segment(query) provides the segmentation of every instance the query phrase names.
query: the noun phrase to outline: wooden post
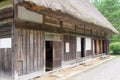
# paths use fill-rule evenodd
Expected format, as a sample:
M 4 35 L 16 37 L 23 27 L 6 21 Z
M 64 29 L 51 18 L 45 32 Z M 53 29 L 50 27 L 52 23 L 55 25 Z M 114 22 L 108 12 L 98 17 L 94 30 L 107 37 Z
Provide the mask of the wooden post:
M 17 59 L 16 61 L 17 57 L 17 45 L 16 38 L 17 40 L 16 27 L 15 29 L 16 25 L 16 4 L 15 6 L 16 2 L 15 4 L 16 0 L 13 0 L 13 21 L 11 29 L 11 33 L 12 43 L 12 57 L 11 55 L 12 61 L 11 59 L 12 63 L 11 61 L 12 71 L 12 79 L 15 80 L 16 78 L 14 77 L 17 77 L 16 72 L 16 66 L 18 65 L 16 63 Z
M 101 55 L 103 53 L 102 42 L 102 40 L 100 40 L 101 44 L 100 42 L 101 48 Z
M 102 42 L 103 41 L 99 40 L 99 52 L 101 55 L 102 51 Z
M 106 52 L 107 56 L 109 53 L 109 49 L 110 39 L 107 39 L 106 42 L 106 50 L 107 48 Z
M 95 40 L 91 39 L 91 51 L 92 49 L 91 53 L 92 51 L 92 56 L 94 56 L 94 52 L 95 53 L 93 49 L 94 45 L 93 47 L 94 43 L 93 45 L 94 42 L 93 41 Z
M 100 51 L 99 50 L 99 40 L 96 40 L 96 54 L 98 55 Z

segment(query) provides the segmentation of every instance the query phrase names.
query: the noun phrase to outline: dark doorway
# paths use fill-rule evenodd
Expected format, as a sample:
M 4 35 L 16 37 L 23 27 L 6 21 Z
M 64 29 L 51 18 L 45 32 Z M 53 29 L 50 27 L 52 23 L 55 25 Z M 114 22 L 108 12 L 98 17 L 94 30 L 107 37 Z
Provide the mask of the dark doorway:
M 85 57 L 85 38 L 81 38 L 81 57 Z
M 46 41 L 46 71 L 50 71 L 53 70 L 53 42 L 51 41 Z
M 94 51 L 96 55 L 97 53 L 97 42 L 98 41 L 94 40 Z

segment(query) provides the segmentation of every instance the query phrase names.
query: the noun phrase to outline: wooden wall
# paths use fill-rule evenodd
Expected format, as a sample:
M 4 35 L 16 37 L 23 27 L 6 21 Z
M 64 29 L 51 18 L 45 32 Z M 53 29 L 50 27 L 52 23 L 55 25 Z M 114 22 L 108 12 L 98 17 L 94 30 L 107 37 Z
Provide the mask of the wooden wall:
M 1 77 L 5 78 L 9 77 L 9 79 L 10 79 L 12 75 L 11 76 L 12 68 L 11 62 L 12 56 L 12 49 L 10 48 L 5 47 L 7 48 L 2 48 L 1 46 L 0 51 L 0 80 L 1 80 Z M 10 38 L 11 36 L 11 29 L 10 25 L 4 25 L 0 26 L 0 39 L 6 38 Z M 7 42 L 6 41 L 6 43 L 7 43 Z M 1 43 L 0 42 L 0 44 L 1 44 Z M 2 78 L 2 80 L 3 80 L 3 79 Z
M 81 57 L 81 51 L 77 51 L 76 54 L 76 59 L 80 59 Z
M 11 24 L 5 24 L 1 26 L 0 24 L 0 38 L 4 38 L 11 37 L 11 26 L 10 28 Z
M 2 10 L 0 10 L 0 20 L 1 22 L 6 19 L 12 19 L 13 17 L 13 10 L 10 6 L 9 8 L 6 8 Z
M 103 53 L 107 53 L 107 41 L 106 40 L 102 40 L 102 45 Z
M 64 36 L 64 61 L 68 61 L 76 59 L 76 37 L 75 36 L 65 35 Z M 70 44 L 69 48 L 70 46 L 70 51 L 68 52 L 66 52 L 65 48 L 66 50 L 66 43 L 69 43 Z
M 17 71 L 19 74 L 20 75 L 31 73 L 37 71 L 43 71 L 44 69 L 44 64 L 45 66 L 44 61 L 44 44 L 45 46 L 44 39 L 44 33 L 40 31 L 36 30 L 27 29 L 21 28 L 17 28 L 18 35 L 17 42 L 18 42 L 17 47 L 17 51 L 18 51 L 16 59 L 17 61 Z
M 58 69 L 61 67 L 62 57 L 62 42 L 60 41 L 54 41 L 53 44 L 53 70 Z
M 86 56 L 92 56 L 93 55 L 92 50 L 86 50 Z
M 1 48 L 0 51 L 0 77 L 1 75 L 4 76 L 10 76 L 11 74 L 11 55 L 12 51 L 11 53 L 11 48 Z

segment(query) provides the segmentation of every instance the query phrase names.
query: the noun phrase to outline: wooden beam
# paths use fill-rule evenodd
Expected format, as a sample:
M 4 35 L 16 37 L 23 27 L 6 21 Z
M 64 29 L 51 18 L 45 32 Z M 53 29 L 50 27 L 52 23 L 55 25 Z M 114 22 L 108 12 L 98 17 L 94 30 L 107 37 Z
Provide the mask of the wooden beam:
M 45 18 L 44 21 L 45 24 L 48 24 L 55 25 L 60 27 L 60 21 L 58 19 L 52 18 L 48 16 L 43 17 Z
M 86 36 L 100 38 L 105 38 L 100 36 L 95 35 L 82 33 L 79 31 L 72 30 L 70 29 L 66 29 L 62 27 L 57 27 L 49 25 L 43 24 L 39 24 L 28 22 L 18 20 L 17 23 L 16 27 L 20 27 L 30 29 L 39 30 L 47 32 L 57 33 L 64 34 L 77 35 Z
M 13 18 L 13 12 L 12 8 L 10 8 L 0 11 L 0 21 L 5 19 L 12 18 Z

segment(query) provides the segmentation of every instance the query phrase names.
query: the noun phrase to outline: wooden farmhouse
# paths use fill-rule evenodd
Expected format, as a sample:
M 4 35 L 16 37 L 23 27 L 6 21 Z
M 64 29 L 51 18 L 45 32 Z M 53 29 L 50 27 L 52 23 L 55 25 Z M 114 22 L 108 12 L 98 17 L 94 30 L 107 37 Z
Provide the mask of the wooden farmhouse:
M 109 53 L 109 49 L 110 37 L 118 32 L 105 17 L 95 8 L 93 4 L 88 1 L 90 0 L 13 0 L 3 0 L 1 1 L 0 2 L 0 80 L 25 80 L 33 78 L 51 71 L 59 70 L 60 69 L 77 64 L 79 64 L 89 59 L 90 59 L 101 56 L 102 55 L 106 55 Z

